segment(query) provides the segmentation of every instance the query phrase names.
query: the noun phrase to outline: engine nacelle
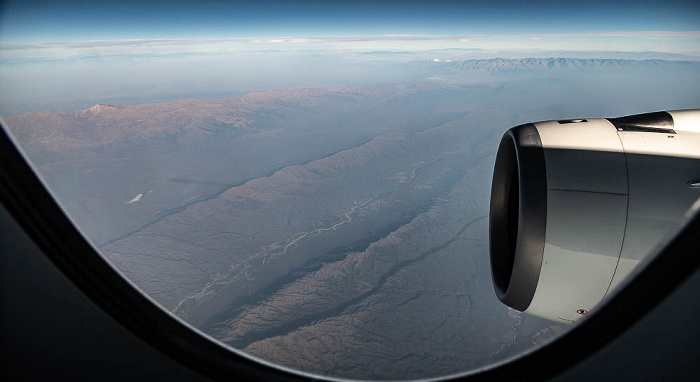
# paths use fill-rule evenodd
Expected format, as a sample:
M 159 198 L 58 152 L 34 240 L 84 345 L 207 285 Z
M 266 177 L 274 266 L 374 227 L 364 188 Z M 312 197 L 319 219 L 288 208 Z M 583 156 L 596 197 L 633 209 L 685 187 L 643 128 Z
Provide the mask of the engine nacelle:
M 498 149 L 491 192 L 490 215 L 490 252 L 493 283 L 498 298 L 505 304 L 518 310 L 557 321 L 572 322 L 590 310 L 615 288 L 677 223 L 700 196 L 700 110 L 684 110 L 606 119 L 582 119 L 540 122 L 513 127 L 505 133 Z

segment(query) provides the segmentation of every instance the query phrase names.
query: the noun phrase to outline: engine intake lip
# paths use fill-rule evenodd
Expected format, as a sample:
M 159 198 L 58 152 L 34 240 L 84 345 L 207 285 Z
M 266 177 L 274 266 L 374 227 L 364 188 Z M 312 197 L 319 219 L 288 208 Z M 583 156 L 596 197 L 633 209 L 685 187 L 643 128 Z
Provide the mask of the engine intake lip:
M 507 305 L 521 311 L 526 310 L 533 299 L 539 278 L 545 243 L 547 208 L 547 187 L 545 157 L 541 139 L 534 124 L 525 124 L 509 129 L 502 137 L 497 154 L 491 191 L 489 230 L 490 260 L 494 288 L 498 298 Z

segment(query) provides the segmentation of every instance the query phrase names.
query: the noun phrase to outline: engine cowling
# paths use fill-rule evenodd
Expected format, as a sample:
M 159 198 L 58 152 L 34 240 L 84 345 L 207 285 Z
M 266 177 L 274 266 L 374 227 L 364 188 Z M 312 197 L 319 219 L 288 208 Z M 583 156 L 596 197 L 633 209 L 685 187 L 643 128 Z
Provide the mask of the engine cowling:
M 518 126 L 506 131 L 500 143 L 495 165 L 490 202 L 490 255 L 494 289 L 501 302 L 518 310 L 557 321 L 573 322 L 593 308 L 621 283 L 664 236 L 674 227 L 700 195 L 700 110 L 681 110 L 607 119 L 581 119 L 539 122 Z

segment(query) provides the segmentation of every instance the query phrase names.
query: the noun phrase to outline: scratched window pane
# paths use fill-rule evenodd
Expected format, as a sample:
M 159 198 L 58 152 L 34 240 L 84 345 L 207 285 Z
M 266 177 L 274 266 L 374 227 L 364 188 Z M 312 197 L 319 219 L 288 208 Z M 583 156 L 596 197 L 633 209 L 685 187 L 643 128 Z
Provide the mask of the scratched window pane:
M 482 368 L 548 342 L 570 327 L 507 308 L 494 295 L 488 257 L 488 210 L 492 171 L 499 140 L 506 129 L 525 122 L 586 116 L 615 116 L 668 108 L 697 107 L 699 75 L 698 35 L 671 26 L 697 31 L 697 20 L 687 20 L 688 6 L 651 5 L 628 14 L 612 4 L 572 9 L 542 6 L 510 8 L 497 2 L 472 12 L 466 5 L 381 3 L 360 6 L 342 2 L 259 5 L 214 4 L 200 5 L 141 3 L 35 6 L 9 1 L 2 12 L 0 58 L 0 109 L 7 126 L 76 225 L 123 274 L 166 309 L 217 340 L 249 354 L 294 369 L 326 376 L 366 379 L 403 379 L 436 377 Z M 578 12 L 576 27 L 555 20 L 570 20 L 569 12 Z M 665 14 L 670 21 L 650 20 L 651 14 Z M 596 17 L 614 10 L 622 19 Z

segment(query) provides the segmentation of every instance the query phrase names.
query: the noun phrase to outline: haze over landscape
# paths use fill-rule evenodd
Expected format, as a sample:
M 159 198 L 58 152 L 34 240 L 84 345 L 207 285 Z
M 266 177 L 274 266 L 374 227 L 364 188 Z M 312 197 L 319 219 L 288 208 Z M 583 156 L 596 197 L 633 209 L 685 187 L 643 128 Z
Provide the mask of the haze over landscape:
M 328 376 L 367 379 L 427 378 L 467 371 L 513 357 L 564 332 L 567 326 L 514 311 L 499 302 L 493 291 L 488 260 L 488 207 L 490 183 L 497 144 L 506 128 L 532 121 L 586 117 L 612 117 L 659 110 L 697 108 L 700 103 L 700 27 L 676 11 L 677 20 L 687 20 L 684 29 L 610 30 L 568 30 L 560 24 L 544 24 L 542 32 L 521 24 L 486 34 L 454 29 L 455 22 L 433 34 L 391 34 L 386 31 L 412 32 L 395 25 L 388 29 L 367 29 L 372 36 L 345 33 L 325 34 L 289 24 L 286 29 L 242 36 L 199 35 L 155 37 L 145 31 L 142 39 L 121 35 L 118 28 L 101 38 L 57 42 L 36 37 L 25 41 L 5 25 L 0 48 L 0 109 L 6 125 L 75 223 L 113 265 L 163 307 L 209 335 L 237 349 L 287 367 Z M 352 21 L 338 24 L 338 31 L 352 30 Z M 686 11 L 697 14 L 697 6 L 687 4 Z

